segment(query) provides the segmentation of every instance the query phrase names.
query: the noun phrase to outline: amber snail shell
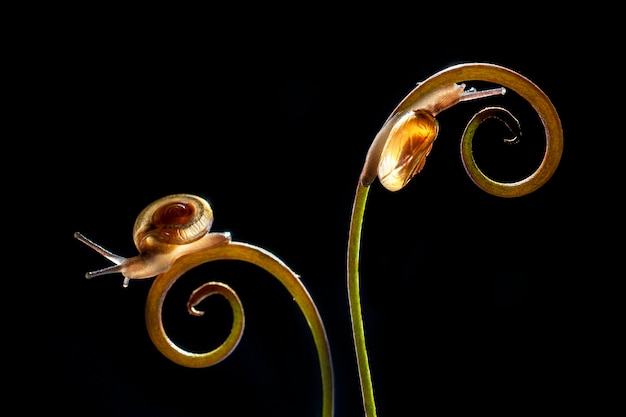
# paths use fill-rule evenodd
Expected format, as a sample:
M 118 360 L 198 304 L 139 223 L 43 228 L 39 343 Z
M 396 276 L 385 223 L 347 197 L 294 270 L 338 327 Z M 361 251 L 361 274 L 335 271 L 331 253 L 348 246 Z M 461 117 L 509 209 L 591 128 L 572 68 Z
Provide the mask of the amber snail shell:
M 423 169 L 427 157 L 431 150 L 439 129 L 439 124 L 431 112 L 420 109 L 408 113 L 398 120 L 392 127 L 382 151 L 378 168 L 378 176 L 382 185 L 390 191 L 397 191 L 401 189 L 418 173 Z
M 142 252 L 148 247 L 161 244 L 172 245 L 181 245 L 191 243 L 205 236 L 209 231 L 213 223 L 213 211 L 207 200 L 188 194 L 174 194 L 156 200 L 141 211 L 135 222 L 133 230 L 133 240 L 138 250 Z

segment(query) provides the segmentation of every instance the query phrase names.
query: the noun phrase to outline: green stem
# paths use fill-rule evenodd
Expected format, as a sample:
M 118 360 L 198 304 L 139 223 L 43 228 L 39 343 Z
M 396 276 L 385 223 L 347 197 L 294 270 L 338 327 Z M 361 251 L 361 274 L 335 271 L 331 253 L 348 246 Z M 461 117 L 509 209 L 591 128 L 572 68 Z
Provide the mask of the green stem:
M 349 233 L 348 256 L 347 260 L 348 276 L 348 280 L 347 284 L 354 342 L 356 353 L 361 389 L 366 417 L 376 417 L 376 409 L 372 381 L 365 339 L 365 334 L 362 314 L 359 281 L 359 257 L 362 226 L 369 188 L 369 186 L 364 186 L 359 182 L 357 188 L 353 208 Z

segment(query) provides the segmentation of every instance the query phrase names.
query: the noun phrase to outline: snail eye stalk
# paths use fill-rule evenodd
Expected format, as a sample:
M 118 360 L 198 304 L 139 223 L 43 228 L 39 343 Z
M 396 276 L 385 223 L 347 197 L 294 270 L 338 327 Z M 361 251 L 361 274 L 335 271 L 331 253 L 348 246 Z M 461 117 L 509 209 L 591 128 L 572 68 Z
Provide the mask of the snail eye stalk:
M 113 263 L 115 265 L 94 271 L 87 272 L 84 276 L 88 279 L 102 275 L 111 274 L 122 272 L 124 262 L 128 259 L 126 258 L 115 254 L 87 238 L 79 232 L 74 233 L 74 237 Z M 124 278 L 123 286 L 127 288 L 129 281 L 129 277 Z
M 503 95 L 506 93 L 506 89 L 504 87 L 500 87 L 489 89 L 479 91 L 472 87 L 463 92 L 459 101 L 461 102 L 468 101 L 476 99 L 489 97 L 497 95 Z

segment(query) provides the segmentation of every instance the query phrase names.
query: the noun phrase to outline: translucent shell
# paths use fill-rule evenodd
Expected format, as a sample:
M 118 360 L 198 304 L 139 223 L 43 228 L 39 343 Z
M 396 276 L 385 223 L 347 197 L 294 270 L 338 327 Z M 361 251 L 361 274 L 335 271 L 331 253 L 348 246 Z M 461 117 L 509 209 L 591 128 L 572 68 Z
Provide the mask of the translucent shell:
M 141 253 L 147 245 L 152 246 L 156 243 L 161 243 L 179 245 L 194 242 L 206 235 L 209 231 L 213 222 L 213 212 L 207 201 L 198 197 L 187 194 L 174 194 L 157 200 L 145 208 L 137 217 L 133 231 L 133 238 L 136 246 Z
M 390 191 L 397 191 L 403 188 L 411 179 L 415 175 L 421 171 L 424 166 L 427 156 L 430 152 L 434 141 L 438 133 L 438 123 L 433 114 L 429 110 L 420 109 L 408 112 L 396 121 L 392 127 L 382 151 L 378 167 L 378 177 L 382 185 Z

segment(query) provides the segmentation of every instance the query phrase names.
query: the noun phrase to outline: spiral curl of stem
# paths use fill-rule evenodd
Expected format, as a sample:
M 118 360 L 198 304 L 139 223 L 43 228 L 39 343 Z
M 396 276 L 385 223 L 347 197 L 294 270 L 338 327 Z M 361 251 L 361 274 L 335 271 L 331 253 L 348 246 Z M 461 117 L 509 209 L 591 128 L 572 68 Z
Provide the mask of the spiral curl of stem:
M 397 106 L 389 117 L 388 121 L 396 114 L 411 108 L 422 98 L 445 86 L 470 81 L 481 81 L 495 83 L 514 91 L 530 104 L 537 113 L 544 127 L 546 147 L 542 162 L 535 172 L 526 178 L 517 182 L 509 183 L 498 182 L 486 176 L 476 165 L 471 154 L 471 146 L 473 134 L 480 123 L 485 120 L 484 115 L 476 114 L 465 130 L 462 140 L 462 158 L 468 174 L 478 187 L 491 194 L 501 197 L 516 197 L 528 194 L 543 186 L 552 176 L 558 166 L 563 150 L 563 131 L 559 116 L 549 97 L 532 81 L 511 69 L 493 64 L 483 63 L 468 63 L 451 66 L 431 76 L 414 88 Z M 361 185 L 368 186 L 375 180 L 377 159 L 373 158 L 365 162 L 360 179 Z
M 203 299 L 213 294 L 220 294 L 228 300 L 233 311 L 233 324 L 230 332 L 225 341 L 212 351 L 201 353 L 189 352 L 176 345 L 168 336 L 163 325 L 163 304 L 169 290 L 180 277 L 191 269 L 207 262 L 218 260 L 236 260 L 251 263 L 265 270 L 278 279 L 289 292 L 303 313 L 312 333 L 318 354 L 322 383 L 322 416 L 331 417 L 334 411 L 334 388 L 333 373 L 329 343 L 321 317 L 311 297 L 297 275 L 277 257 L 265 250 L 249 244 L 237 242 L 230 243 L 183 256 L 174 263 L 170 269 L 156 277 L 149 291 L 145 309 L 146 324 L 150 338 L 159 351 L 169 359 L 180 365 L 193 368 L 199 368 L 211 366 L 221 361 L 230 355 L 239 343 L 244 327 L 244 314 L 241 302 L 235 292 L 226 284 L 215 282 L 206 283 L 193 292 L 188 303 L 188 310 L 195 315 L 201 314 L 193 307 Z
M 541 164 L 533 173 L 520 181 L 508 183 L 495 181 L 483 173 L 477 165 L 472 153 L 472 142 L 475 131 L 482 122 L 503 109 L 485 109 L 475 114 L 468 124 L 462 136 L 460 152 L 463 164 L 468 175 L 477 186 L 486 192 L 496 196 L 508 198 L 524 196 L 543 186 L 553 175 L 560 161 L 563 149 L 563 131 L 558 113 L 547 95 L 530 80 L 518 73 L 502 66 L 486 63 L 466 63 L 449 67 L 433 75 L 418 85 L 398 104 L 385 123 L 382 130 L 386 128 L 395 115 L 412 108 L 424 97 L 445 86 L 470 81 L 484 81 L 498 84 L 516 92 L 530 104 L 537 113 L 544 127 L 546 146 Z M 372 145 L 366 159 L 357 185 L 350 224 L 347 255 L 347 284 L 354 343 L 359 375 L 364 410 L 367 417 L 377 416 L 373 385 L 366 346 L 365 333 L 361 306 L 359 276 L 359 256 L 364 214 L 370 186 L 375 180 L 383 142 L 379 140 L 380 134 Z

